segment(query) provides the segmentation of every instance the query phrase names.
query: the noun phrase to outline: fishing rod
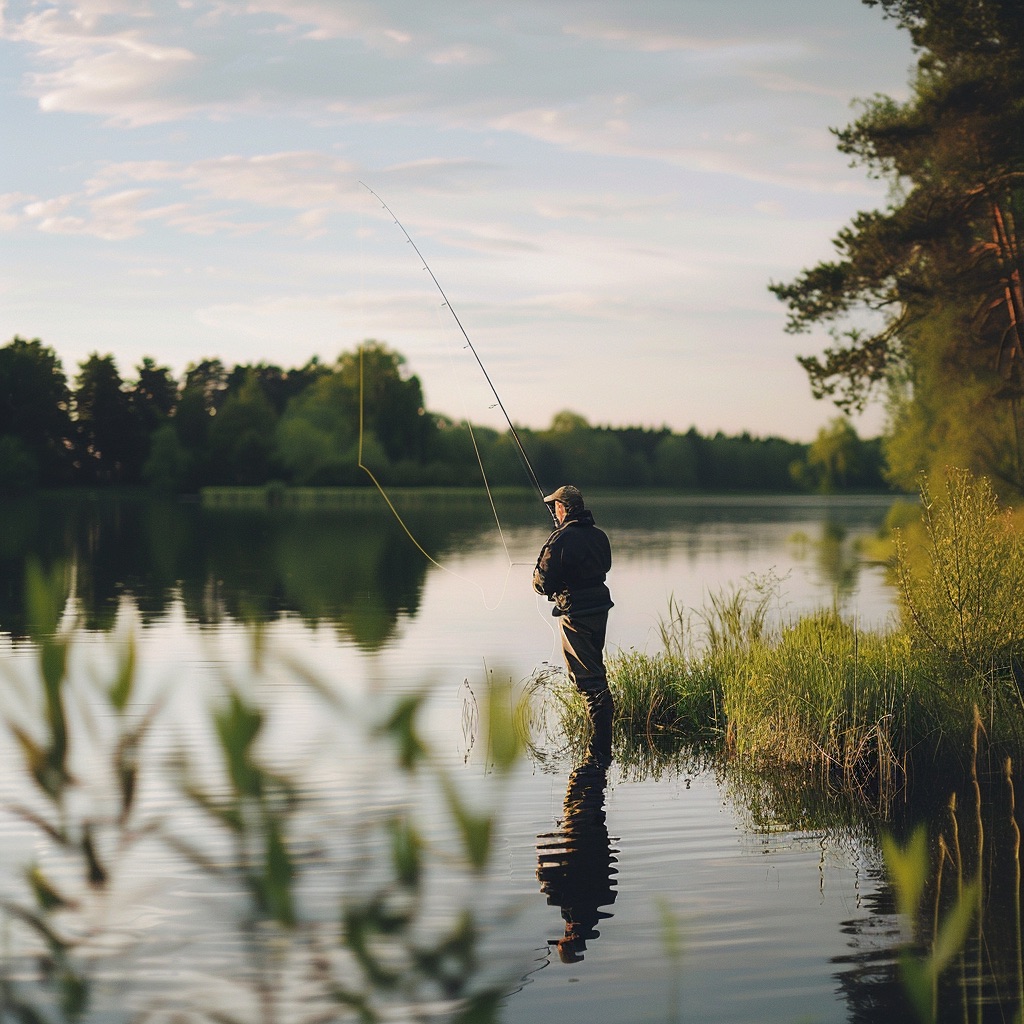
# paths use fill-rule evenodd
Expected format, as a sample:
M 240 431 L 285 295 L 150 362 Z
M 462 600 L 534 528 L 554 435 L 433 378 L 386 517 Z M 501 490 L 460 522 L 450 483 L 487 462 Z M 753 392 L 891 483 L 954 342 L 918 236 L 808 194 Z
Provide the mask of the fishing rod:
M 508 425 L 524 466 L 542 501 L 545 496 L 544 491 L 531 464 L 521 439 L 500 397 L 490 376 L 460 319 L 427 261 L 407 230 L 387 204 L 368 184 L 359 182 L 380 203 L 382 207 L 392 218 L 416 253 L 440 294 L 444 305 L 448 308 L 477 363 Z M 559 524 L 551 506 L 547 506 L 555 525 Z

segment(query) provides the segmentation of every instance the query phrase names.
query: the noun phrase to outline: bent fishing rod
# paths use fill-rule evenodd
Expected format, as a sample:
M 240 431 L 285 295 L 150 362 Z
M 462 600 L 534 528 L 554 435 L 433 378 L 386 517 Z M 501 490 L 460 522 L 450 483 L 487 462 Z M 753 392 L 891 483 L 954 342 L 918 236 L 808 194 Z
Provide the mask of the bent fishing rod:
M 391 217 L 415 252 L 442 297 L 444 305 L 448 308 L 477 363 L 507 423 L 525 468 L 542 501 L 545 497 L 543 488 L 540 483 L 527 455 L 525 448 L 487 370 L 460 319 L 427 261 L 407 230 L 383 199 L 365 182 L 358 182 L 380 203 L 382 207 Z M 555 525 L 559 524 L 551 506 L 547 506 Z

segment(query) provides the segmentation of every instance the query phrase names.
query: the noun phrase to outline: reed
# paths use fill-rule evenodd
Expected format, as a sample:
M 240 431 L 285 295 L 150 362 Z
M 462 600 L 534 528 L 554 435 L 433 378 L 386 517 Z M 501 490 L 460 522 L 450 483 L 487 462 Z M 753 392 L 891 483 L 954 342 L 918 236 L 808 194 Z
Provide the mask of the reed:
M 135 645 L 126 637 L 109 671 L 72 670 L 81 636 L 68 610 L 69 583 L 61 571 L 48 577 L 33 567 L 28 574 L 32 661 L 16 666 L 0 660 L 0 730 L 10 730 L 14 750 L 4 765 L 17 802 L 5 808 L 31 837 L 32 859 L 17 872 L 0 871 L 0 1021 L 53 1024 L 155 1020 L 284 1021 L 497 1021 L 512 978 L 480 954 L 495 915 L 481 917 L 498 837 L 498 810 L 521 748 L 513 723 L 510 687 L 489 680 L 471 725 L 486 757 L 486 785 L 469 785 L 445 766 L 422 729 L 426 690 L 363 706 L 292 659 L 275 655 L 258 629 L 252 634 L 252 662 L 221 680 L 207 713 L 185 724 L 175 716 L 174 701 L 140 691 Z M 316 703 L 308 733 L 290 731 L 290 742 L 306 752 L 298 766 L 268 739 L 282 706 L 265 698 L 279 673 Z M 305 767 L 328 759 L 356 777 L 364 754 L 376 767 L 347 813 L 311 784 Z M 177 886 L 181 931 L 163 934 L 152 900 L 169 886 Z M 216 952 L 184 959 L 172 986 L 158 958 L 186 944 Z M 185 732 L 193 742 L 167 760 L 153 736 Z M 343 823 L 350 836 L 343 848 L 333 842 L 330 833 Z
M 841 780 L 848 787 L 873 792 L 892 792 L 905 774 L 907 719 L 913 704 L 911 676 L 906 673 L 905 647 L 900 638 L 856 630 L 833 611 L 823 611 L 805 618 L 748 648 L 742 657 L 724 667 L 722 685 L 729 751 L 739 757 L 818 770 L 824 778 Z
M 922 1022 L 1024 1019 L 1024 958 L 1022 954 L 1020 836 L 1016 799 L 1017 778 L 1011 758 L 995 763 L 978 714 L 972 728 L 973 763 L 967 774 L 946 790 L 946 780 L 938 780 L 934 797 L 945 800 L 942 812 L 924 815 L 928 823 L 907 828 L 907 838 L 901 842 L 891 834 L 882 837 L 883 860 L 905 933 L 898 968 L 910 1006 Z

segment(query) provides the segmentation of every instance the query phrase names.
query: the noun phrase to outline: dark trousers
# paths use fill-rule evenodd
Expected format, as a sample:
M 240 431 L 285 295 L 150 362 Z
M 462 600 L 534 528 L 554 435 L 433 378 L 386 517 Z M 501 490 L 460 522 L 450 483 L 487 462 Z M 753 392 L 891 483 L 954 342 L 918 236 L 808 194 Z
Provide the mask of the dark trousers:
M 572 614 L 560 616 L 559 621 L 563 654 L 570 677 L 580 691 L 586 696 L 607 692 L 607 680 L 603 657 L 608 613 L 606 609 L 592 614 Z

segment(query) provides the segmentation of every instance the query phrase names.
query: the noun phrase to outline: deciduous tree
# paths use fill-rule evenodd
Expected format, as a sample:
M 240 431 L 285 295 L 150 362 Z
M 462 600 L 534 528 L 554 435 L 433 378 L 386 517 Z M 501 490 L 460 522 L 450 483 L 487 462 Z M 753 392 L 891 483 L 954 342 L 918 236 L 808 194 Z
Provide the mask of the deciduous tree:
M 18 439 L 19 445 L 9 447 L 9 451 L 18 451 L 32 459 L 41 482 L 45 484 L 62 482 L 70 469 L 72 425 L 70 417 L 70 393 L 61 363 L 53 349 L 43 345 L 39 338 L 29 341 L 16 336 L 0 350 L 0 436 L 8 436 Z M 35 474 L 23 464 L 20 473 L 21 479 L 26 480 Z
M 264 393 L 256 374 L 251 374 L 239 390 L 229 396 L 211 423 L 209 433 L 210 463 L 214 481 L 219 483 L 252 485 L 266 482 L 271 477 L 275 430 L 278 418 L 271 403 Z

